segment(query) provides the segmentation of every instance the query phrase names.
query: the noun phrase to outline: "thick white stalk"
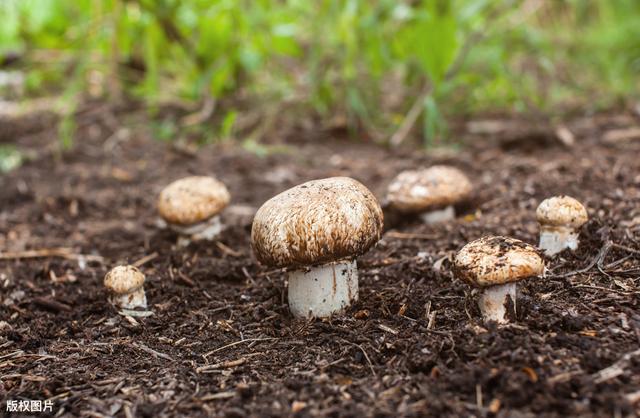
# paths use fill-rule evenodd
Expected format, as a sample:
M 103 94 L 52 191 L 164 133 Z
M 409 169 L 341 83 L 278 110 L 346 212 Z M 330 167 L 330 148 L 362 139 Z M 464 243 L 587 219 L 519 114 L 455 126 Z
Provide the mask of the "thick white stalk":
M 147 301 L 144 289 L 145 288 L 141 287 L 129 293 L 120 295 L 111 295 L 111 301 L 113 305 L 118 306 L 125 309 L 147 308 Z
M 479 307 L 485 322 L 491 321 L 495 321 L 499 323 L 507 323 L 508 319 L 506 316 L 507 311 L 506 307 L 507 301 L 507 297 L 511 298 L 515 312 L 516 306 L 516 282 L 500 285 L 491 286 L 482 289 L 478 302 Z
M 179 240 L 178 242 L 179 246 L 188 246 L 191 241 L 208 240 L 212 240 L 221 233 L 224 228 L 220 220 L 220 216 L 214 216 L 204 221 L 193 225 L 186 226 L 174 224 L 168 224 L 171 229 L 179 234 Z
M 432 224 L 449 221 L 455 219 L 455 212 L 453 206 L 450 205 L 445 208 L 421 213 L 420 217 L 425 224 Z
M 312 267 L 308 269 L 293 270 L 288 273 L 288 298 L 290 310 L 295 317 L 327 317 L 342 310 L 358 299 L 358 283 L 357 266 L 355 260 L 345 260 Z
M 578 237 L 578 232 L 570 228 L 564 227 L 545 227 L 541 227 L 539 247 L 543 250 L 547 256 L 552 256 L 568 248 L 572 250 L 577 250 L 579 242 Z

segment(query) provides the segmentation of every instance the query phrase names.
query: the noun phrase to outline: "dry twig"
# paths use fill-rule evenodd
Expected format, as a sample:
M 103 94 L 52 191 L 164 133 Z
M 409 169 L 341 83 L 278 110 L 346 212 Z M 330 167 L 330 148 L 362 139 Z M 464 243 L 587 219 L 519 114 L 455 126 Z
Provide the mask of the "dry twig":
M 31 258 L 36 258 L 57 257 L 72 260 L 80 260 L 93 261 L 102 263 L 105 259 L 101 256 L 72 253 L 74 252 L 71 248 L 49 248 L 47 249 L 29 250 L 0 253 L 0 260 L 9 260 Z
M 246 363 L 247 359 L 245 356 L 236 360 L 221 362 L 215 364 L 203 366 L 196 368 L 196 373 L 205 373 L 220 369 L 223 369 L 236 367 Z
M 133 346 L 156 357 L 164 359 L 170 361 L 175 361 L 172 357 L 166 354 L 157 351 L 152 349 L 141 343 L 133 343 Z
M 269 337 L 265 338 L 253 338 L 245 339 L 231 343 L 213 350 L 204 354 L 203 356 L 205 359 L 209 356 L 213 354 L 228 348 L 241 344 L 249 342 L 255 342 L 271 340 L 276 340 L 279 338 L 273 337 Z
M 602 383 L 617 377 L 623 374 L 625 369 L 630 363 L 632 358 L 640 355 L 640 349 L 637 349 L 622 356 L 620 359 L 610 366 L 601 370 L 593 375 L 594 382 L 597 384 Z
M 373 376 L 377 378 L 377 374 L 369 357 L 367 353 L 361 345 L 347 341 L 349 344 L 354 346 L 358 348 L 363 354 L 369 366 Z
M 158 257 L 159 254 L 157 252 L 153 252 L 153 253 L 143 257 L 132 264 L 135 267 L 140 267 L 145 264 L 153 260 Z
M 597 254 L 591 261 L 587 266 L 581 269 L 558 275 L 552 274 L 548 277 L 557 278 L 564 278 L 569 277 L 587 272 L 597 265 L 601 265 L 604 259 L 612 246 L 613 245 L 611 241 L 606 241 Z

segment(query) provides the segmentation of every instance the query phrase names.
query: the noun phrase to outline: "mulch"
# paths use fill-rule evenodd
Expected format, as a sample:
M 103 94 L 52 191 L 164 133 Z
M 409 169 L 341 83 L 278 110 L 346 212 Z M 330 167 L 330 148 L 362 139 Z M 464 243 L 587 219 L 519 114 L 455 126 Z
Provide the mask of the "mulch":
M 41 129 L 15 124 L 2 140 L 19 146 L 30 158 L 21 168 L 0 177 L 0 328 L 0 396 L 5 400 L 25 399 L 52 400 L 59 416 L 161 417 L 166 416 L 474 416 L 523 417 L 546 416 L 634 416 L 640 412 L 640 142 L 610 134 L 638 126 L 640 120 L 632 114 L 579 116 L 565 123 L 576 143 L 559 142 L 553 133 L 520 121 L 510 121 L 508 130 L 469 133 L 461 123 L 453 132 L 464 146 L 459 152 L 436 150 L 427 153 L 412 145 L 392 150 L 368 143 L 343 140 L 330 132 L 309 134 L 313 141 L 302 141 L 305 131 L 293 130 L 258 153 L 234 144 L 207 145 L 196 151 L 153 140 L 147 129 L 118 127 L 128 115 L 90 112 L 79 126 L 76 148 L 60 155 L 55 152 L 55 129 L 50 124 Z M 284 271 L 258 266 L 250 251 L 251 213 L 272 195 L 309 179 L 340 175 L 351 176 L 366 184 L 382 201 L 385 187 L 398 171 L 437 163 L 454 165 L 467 172 L 474 184 L 474 198 L 459 207 L 456 221 L 430 226 L 398 214 L 386 213 L 386 232 L 379 244 L 359 259 L 360 300 L 344 314 L 323 320 L 296 320 L 288 313 Z M 474 291 L 451 274 L 451 258 L 466 242 L 489 234 L 506 235 L 536 244 L 538 231 L 534 210 L 542 199 L 557 194 L 568 194 L 585 203 L 591 219 L 582 229 L 580 249 L 547 260 L 548 276 L 521 283 L 516 321 L 504 327 L 487 326 L 481 320 Z M 223 219 L 228 226 L 217 242 L 196 242 L 184 248 L 177 247 L 175 234 L 158 228 L 155 200 L 161 188 L 173 180 L 191 174 L 215 175 L 226 183 L 234 199 Z M 109 304 L 101 282 L 107 270 L 119 263 L 137 263 L 147 276 L 146 290 L 153 316 L 142 318 L 123 316 Z

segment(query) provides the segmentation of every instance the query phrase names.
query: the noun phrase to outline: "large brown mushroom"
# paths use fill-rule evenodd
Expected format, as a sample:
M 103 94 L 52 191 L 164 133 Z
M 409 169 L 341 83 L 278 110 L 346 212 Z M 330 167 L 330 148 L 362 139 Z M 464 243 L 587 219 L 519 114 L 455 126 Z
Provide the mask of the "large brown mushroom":
M 358 283 L 356 257 L 364 253 L 380 239 L 383 225 L 383 216 L 379 203 L 368 189 L 356 180 L 345 177 L 334 177 L 308 182 L 294 187 L 268 200 L 256 213 L 252 229 L 252 247 L 257 258 L 261 263 L 274 267 L 288 267 L 288 297 L 291 313 L 297 317 L 326 317 L 345 308 L 358 298 Z

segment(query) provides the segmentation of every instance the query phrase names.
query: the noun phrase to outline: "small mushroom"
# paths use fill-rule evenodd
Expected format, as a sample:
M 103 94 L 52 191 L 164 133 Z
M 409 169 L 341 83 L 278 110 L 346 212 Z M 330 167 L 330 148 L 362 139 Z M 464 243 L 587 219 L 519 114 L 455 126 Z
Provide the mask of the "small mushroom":
M 171 229 L 178 233 L 181 237 L 180 244 L 188 245 L 191 240 L 210 240 L 216 237 L 222 230 L 219 214 L 228 204 L 230 200 L 230 195 L 225 185 L 213 177 L 199 176 L 191 176 L 175 181 L 162 190 L 157 203 L 157 207 L 160 215 Z
M 333 177 L 308 182 L 289 189 L 267 201 L 257 212 L 254 219 L 251 233 L 253 251 L 260 262 L 270 267 L 288 267 L 288 299 L 291 312 L 296 317 L 326 317 L 342 310 L 358 299 L 358 283 L 356 257 L 364 253 L 380 239 L 383 225 L 383 215 L 379 204 L 373 195 L 364 185 L 353 179 L 345 177 Z
M 540 225 L 540 238 L 539 247 L 544 251 L 547 256 L 552 256 L 562 251 L 567 248 L 573 250 L 577 249 L 579 242 L 579 228 L 588 221 L 588 215 L 586 209 L 580 202 L 573 198 L 568 196 L 556 196 L 544 200 L 538 207 L 536 213 L 538 221 Z
M 145 281 L 145 276 L 140 270 L 133 266 L 127 265 L 116 266 L 106 274 L 104 280 L 104 285 L 111 294 L 110 300 L 113 305 L 126 309 L 147 308 L 147 301 L 143 286 Z
M 457 253 L 454 263 L 454 270 L 457 277 L 471 285 L 480 288 L 481 292 L 478 303 L 481 312 L 485 321 L 495 321 L 499 323 L 508 323 L 507 312 L 507 307 L 510 298 L 514 314 L 516 309 L 516 283 L 521 280 L 544 274 L 544 263 L 542 258 L 535 247 L 519 240 L 500 236 L 491 236 L 478 239 L 467 244 Z
M 419 214 L 422 220 L 428 224 L 447 221 L 456 217 L 453 205 L 468 198 L 472 190 L 472 185 L 466 175 L 456 168 L 450 166 L 436 165 L 426 169 L 403 171 L 388 185 L 387 200 L 391 207 L 402 213 Z

